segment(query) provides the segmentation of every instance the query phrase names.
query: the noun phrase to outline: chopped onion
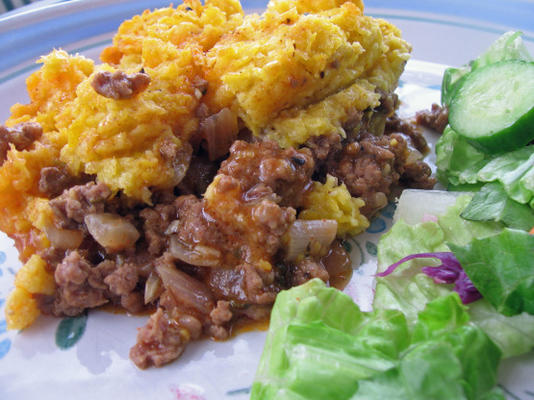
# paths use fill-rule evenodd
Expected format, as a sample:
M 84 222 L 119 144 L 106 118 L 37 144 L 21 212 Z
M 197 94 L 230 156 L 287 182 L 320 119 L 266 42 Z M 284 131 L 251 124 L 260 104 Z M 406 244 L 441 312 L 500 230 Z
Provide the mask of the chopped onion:
M 335 238 L 337 231 L 337 221 L 333 220 L 307 220 L 297 219 L 288 230 L 286 244 L 286 259 L 289 261 L 295 261 L 299 256 L 307 254 L 309 246 L 313 242 L 319 243 L 320 247 L 326 252 Z
M 159 297 L 163 291 L 163 287 L 162 282 L 158 274 L 151 272 L 145 284 L 144 299 L 145 304 L 151 303 Z
M 83 232 L 78 230 L 60 229 L 52 225 L 45 227 L 45 232 L 48 239 L 51 243 L 53 247 L 61 249 L 77 249 L 81 245 L 84 236 Z
M 217 113 L 210 116 L 201 122 L 200 127 L 201 136 L 206 140 L 207 149 L 210 161 L 213 161 L 227 154 L 232 144 L 236 139 L 238 134 L 238 126 L 237 115 L 227 108 L 224 108 Z
M 192 265 L 207 267 L 214 267 L 220 265 L 222 253 L 218 250 L 204 245 L 196 245 L 192 246 L 182 241 L 176 236 L 172 236 L 170 240 L 170 245 L 169 250 L 171 254 L 179 260 Z
M 213 309 L 214 303 L 209 289 L 201 282 L 188 275 L 171 264 L 162 262 L 156 264 L 156 270 L 159 275 L 164 286 L 173 296 L 177 303 L 182 304 L 188 308 L 192 308 L 206 315 Z
M 180 220 L 173 220 L 168 226 L 164 233 L 167 235 L 169 235 L 177 233 L 180 225 Z
M 412 164 L 423 159 L 423 155 L 416 149 L 415 148 L 411 148 L 410 147 L 408 156 L 406 159 L 406 164 Z
M 119 251 L 132 246 L 139 239 L 140 235 L 134 225 L 125 218 L 115 214 L 105 213 L 97 213 L 95 214 L 89 214 L 85 216 L 84 221 L 91 236 L 101 245 L 109 251 Z

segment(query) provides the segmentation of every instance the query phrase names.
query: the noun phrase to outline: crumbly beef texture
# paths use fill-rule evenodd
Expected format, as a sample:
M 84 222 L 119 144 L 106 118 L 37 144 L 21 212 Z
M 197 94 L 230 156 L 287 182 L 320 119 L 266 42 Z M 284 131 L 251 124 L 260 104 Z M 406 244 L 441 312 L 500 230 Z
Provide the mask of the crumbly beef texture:
M 173 190 L 154 192 L 151 205 L 139 205 L 119 193 L 114 195 L 106 185 L 92 181 L 68 187 L 71 177 L 59 168 L 42 170 L 43 192 L 52 198 L 49 202 L 54 214 L 56 230 L 81 233 L 83 237 L 77 249 L 52 246 L 41 253 L 54 274 L 57 287 L 55 297 L 42 296 L 38 298 L 42 312 L 55 315 L 76 315 L 87 309 L 110 303 L 134 312 L 153 306 L 157 310 L 139 331 L 136 343 L 129 356 L 141 368 L 163 365 L 180 356 L 189 342 L 203 336 L 223 340 L 230 336 L 233 325 L 241 319 L 266 319 L 277 294 L 282 290 L 314 278 L 329 281 L 335 270 L 330 259 L 335 252 L 337 259 L 349 259 L 344 249 L 335 242 L 328 255 L 308 255 L 294 263 L 285 259 L 283 237 L 295 220 L 297 211 L 314 177 L 331 173 L 345 183 L 353 196 L 361 197 L 367 202 L 362 212 L 370 216 L 386 204 L 396 188 L 404 186 L 431 187 L 433 183 L 428 166 L 419 159 L 426 148 L 425 140 L 413 126 L 393 118 L 388 121 L 387 134 L 378 137 L 364 132 L 343 141 L 339 135 L 322 136 L 310 139 L 305 147 L 284 149 L 269 141 L 235 141 L 223 163 L 210 162 L 202 147 L 194 154 L 186 178 Z M 140 233 L 140 238 L 133 244 L 115 251 L 107 249 L 97 242 L 86 224 L 92 214 L 111 216 L 101 222 L 112 232 L 121 233 L 114 221 L 126 221 Z M 169 158 L 179 156 L 170 151 Z
M 105 260 L 96 265 L 94 265 L 78 251 L 73 251 L 68 253 L 55 269 L 54 276 L 58 287 L 54 302 L 47 312 L 56 315 L 67 315 L 72 316 L 81 313 L 84 309 L 96 307 L 107 303 L 111 301 L 121 305 L 130 312 L 138 312 L 142 306 L 140 294 L 133 294 L 139 278 L 136 265 L 128 263 L 118 264 L 110 260 Z
M 75 177 L 68 172 L 66 168 L 56 167 L 45 167 L 40 170 L 39 191 L 47 197 L 52 198 L 59 196 L 63 191 L 73 186 L 79 182 L 82 183 L 84 179 Z
M 1 125 L 0 126 L 0 167 L 7 158 L 7 154 L 11 144 L 19 151 L 26 150 L 38 139 L 41 137 L 43 131 L 41 126 L 35 122 L 27 122 L 16 125 L 11 128 Z
M 100 95 L 117 100 L 124 99 L 130 99 L 147 88 L 150 82 L 150 78 L 148 74 L 142 72 L 131 74 L 127 74 L 122 71 L 109 72 L 107 71 L 102 71 L 96 73 L 91 82 L 93 89 Z
M 291 204 L 294 208 L 299 206 L 306 188 L 309 183 L 314 167 L 314 162 L 311 151 L 306 148 L 298 150 L 291 148 L 282 150 L 273 142 L 268 141 L 252 144 L 237 140 L 230 149 L 230 157 L 222 163 L 219 173 L 239 180 L 241 188 L 246 192 L 260 185 L 268 188 L 279 197 L 281 205 Z
M 112 193 L 108 186 L 102 183 L 90 182 L 84 185 L 77 185 L 65 191 L 59 196 L 51 200 L 49 204 L 57 218 L 57 224 L 61 227 L 67 228 L 70 227 L 76 227 L 83 222 L 86 215 L 96 213 L 100 213 L 104 211 L 105 201 L 110 197 Z
M 150 316 L 148 323 L 140 329 L 137 336 L 137 342 L 134 347 L 130 350 L 130 358 L 139 368 L 146 368 L 150 366 L 161 366 L 176 359 L 183 353 L 187 340 L 182 334 L 183 329 L 179 323 L 165 313 L 162 308 L 158 308 L 156 312 Z
M 421 129 L 410 119 L 402 119 L 396 114 L 386 119 L 384 134 L 386 135 L 390 135 L 394 133 L 401 133 L 409 138 L 408 144 L 410 151 L 414 149 L 418 151 L 423 155 L 429 153 L 429 147 Z
M 152 208 L 144 208 L 139 214 L 143 222 L 144 237 L 146 241 L 149 254 L 156 257 L 162 254 L 164 250 L 168 247 L 168 237 L 165 233 L 168 228 L 170 223 L 176 219 L 176 208 L 174 204 L 157 204 Z
M 435 103 L 432 105 L 430 110 L 424 110 L 416 112 L 416 120 L 417 124 L 424 126 L 433 130 L 441 134 L 444 130 L 448 123 L 448 108 L 445 106 L 441 106 Z
M 51 247 L 41 253 L 54 273 L 57 288 L 55 297 L 40 297 L 39 303 L 44 313 L 56 315 L 77 315 L 85 309 L 112 303 L 133 312 L 143 308 L 157 306 L 157 311 L 139 332 L 137 344 L 131 350 L 131 358 L 139 367 L 160 366 L 179 356 L 189 341 L 204 335 L 222 340 L 229 337 L 233 324 L 240 319 L 266 318 L 278 291 L 316 277 L 328 281 L 329 274 L 319 260 L 310 256 L 297 264 L 285 263 L 282 239 L 294 220 L 303 195 L 311 184 L 315 161 L 310 149 L 282 149 L 272 142 L 254 142 L 237 141 L 231 146 L 229 156 L 220 166 L 214 178 L 207 160 L 194 155 L 193 162 L 206 168 L 196 176 L 211 176 L 194 180 L 194 171 L 188 186 L 179 184 L 177 193 L 166 191 L 154 193 L 152 206 L 135 205 L 119 194 L 114 195 L 106 185 L 92 181 L 67 188 L 49 202 L 54 214 L 56 229 L 65 232 L 82 232 L 83 239 L 77 249 Z M 86 225 L 92 215 L 107 215 L 112 224 L 105 229 L 118 229 L 112 221 L 125 219 L 140 232 L 140 239 L 133 245 L 118 251 L 108 251 L 97 242 Z M 64 176 L 62 170 L 45 170 L 42 174 L 47 194 L 56 192 L 64 185 L 61 181 L 56 189 L 47 179 L 56 175 L 60 181 Z M 189 297 L 179 289 L 179 282 L 185 279 L 188 288 L 196 287 L 197 296 Z M 198 197 L 198 187 L 190 195 L 187 188 L 196 185 L 205 186 L 211 180 L 205 198 Z M 152 295 L 145 306 L 143 297 L 145 288 L 150 283 Z M 195 308 L 195 300 L 202 297 L 210 300 Z M 175 275 L 163 279 L 162 270 Z
M 319 164 L 327 159 L 329 155 L 334 154 L 342 150 L 342 137 L 338 134 L 333 134 L 329 135 L 314 136 L 307 141 L 306 146 L 311 150 L 314 157 L 317 163 Z
M 413 187 L 429 189 L 435 185 L 435 179 L 431 177 L 431 171 L 427 164 L 422 161 L 421 153 L 414 149 L 413 142 L 409 136 L 401 133 L 392 133 L 379 137 L 369 134 L 363 133 L 353 142 L 346 144 L 341 151 L 332 156 L 327 165 L 327 172 L 341 180 L 347 187 L 352 196 L 362 198 L 365 202 L 365 206 L 359 211 L 370 218 L 386 205 L 391 198 L 398 193 L 398 189 L 404 187 Z
M 318 278 L 326 282 L 327 282 L 329 278 L 329 274 L 325 266 L 320 262 L 316 260 L 312 259 L 308 257 L 297 263 L 297 264 L 290 267 L 289 272 L 290 272 L 288 278 L 290 281 L 291 286 L 297 286 L 302 284 L 306 282 L 311 279 Z
M 401 119 L 395 114 L 385 120 L 384 133 L 380 135 L 372 134 L 365 130 L 370 125 L 369 121 L 359 120 L 361 124 L 359 132 L 353 132 L 344 139 L 338 134 L 326 135 L 314 137 L 307 141 L 306 146 L 311 150 L 316 166 L 313 176 L 314 180 L 324 181 L 326 174 L 330 174 L 336 177 L 345 184 L 353 197 L 361 197 L 365 202 L 365 206 L 359 211 L 367 217 L 371 218 L 404 188 L 413 188 L 432 189 L 436 182 L 431 175 L 431 169 L 422 159 L 429 149 L 422 132 L 412 121 Z M 386 108 L 393 107 L 397 99 L 390 97 Z

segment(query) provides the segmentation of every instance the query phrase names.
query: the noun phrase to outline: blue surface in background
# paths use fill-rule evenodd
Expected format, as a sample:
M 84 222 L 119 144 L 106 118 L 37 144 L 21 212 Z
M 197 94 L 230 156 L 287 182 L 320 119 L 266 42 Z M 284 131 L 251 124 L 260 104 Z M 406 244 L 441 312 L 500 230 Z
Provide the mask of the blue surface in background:
M 477 20 L 499 25 L 530 31 L 534 30 L 534 2 L 525 0 L 416 0 L 404 1 L 382 0 L 370 0 L 365 2 L 365 7 L 382 8 L 388 8 L 402 10 L 432 13 Z
M 0 21 L 0 52 L 10 56 L 0 58 L 0 73 L 21 63 L 47 53 L 55 47 L 62 47 L 74 42 L 108 32 L 115 31 L 123 20 L 141 12 L 147 8 L 155 8 L 168 5 L 171 0 L 140 0 L 110 4 L 106 2 L 87 0 L 88 4 L 95 4 L 94 8 L 46 20 L 33 21 L 30 30 L 26 27 L 11 29 L 17 20 L 21 20 L 24 13 L 36 12 L 36 3 L 2 15 Z M 530 0 L 414 0 L 407 1 L 388 0 L 369 0 L 365 2 L 366 8 L 381 9 L 392 9 L 406 11 L 415 11 L 475 20 L 479 23 L 494 24 L 529 31 L 534 30 L 534 2 Z M 265 7 L 267 0 L 242 0 L 243 7 L 247 9 L 260 9 Z M 58 8 L 70 7 L 69 0 L 45 0 L 41 4 Z M 62 36 L 61 32 L 69 32 Z

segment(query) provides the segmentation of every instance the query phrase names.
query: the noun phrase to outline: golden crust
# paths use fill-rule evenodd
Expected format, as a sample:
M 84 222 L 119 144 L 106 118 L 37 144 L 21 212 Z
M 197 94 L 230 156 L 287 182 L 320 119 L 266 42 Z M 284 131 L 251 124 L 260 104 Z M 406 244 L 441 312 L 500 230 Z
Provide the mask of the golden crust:
M 17 273 L 15 280 L 15 290 L 11 293 L 6 302 L 6 318 L 9 329 L 23 329 L 32 324 L 36 318 L 41 314 L 36 301 L 33 295 L 53 295 L 55 291 L 55 284 L 53 275 L 46 269 L 46 263 L 42 258 L 37 255 L 33 255 L 28 261 Z

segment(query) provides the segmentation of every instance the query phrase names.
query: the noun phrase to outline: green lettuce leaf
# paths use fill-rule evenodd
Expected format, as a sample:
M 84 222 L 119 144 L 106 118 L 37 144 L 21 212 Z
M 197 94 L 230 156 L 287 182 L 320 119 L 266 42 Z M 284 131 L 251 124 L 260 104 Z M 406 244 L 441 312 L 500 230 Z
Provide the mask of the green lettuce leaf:
M 322 281 L 315 279 L 305 284 L 280 293 L 277 297 L 271 316 L 269 330 L 250 399 L 347 399 L 357 390 L 357 381 L 393 367 L 400 352 L 408 346 L 409 341 L 407 324 L 403 314 L 393 310 L 378 312 L 371 318 L 360 310 L 350 297 L 332 288 L 327 288 Z
M 500 155 L 488 155 L 473 146 L 448 126 L 436 145 L 436 155 L 437 177 L 449 190 L 467 190 L 476 191 L 486 182 L 499 182 L 503 185 L 508 196 L 519 203 L 528 204 L 534 209 L 534 146 L 528 146 L 524 149 Z M 457 90 L 461 85 L 465 76 L 477 69 L 498 62 L 508 60 L 514 60 L 533 61 L 521 38 L 521 32 L 507 32 L 492 44 L 488 50 L 467 65 L 460 68 L 449 68 L 445 71 L 442 84 L 442 104 L 449 105 Z
M 531 202 L 534 196 L 534 146 L 530 145 L 523 148 L 488 159 L 488 161 L 480 170 L 477 174 L 477 180 L 483 182 L 500 182 L 509 196 L 516 201 L 523 204 Z
M 462 218 L 470 220 L 503 222 L 507 227 L 528 231 L 534 227 L 534 211 L 527 205 L 519 203 L 509 198 L 502 185 L 496 182 L 484 185 L 478 192 L 474 194 L 472 201 L 466 207 L 461 214 Z
M 470 62 L 469 64 L 459 68 L 449 68 L 445 71 L 442 83 L 441 102 L 445 105 L 449 105 L 457 89 L 460 85 L 462 78 L 469 73 L 481 67 L 501 61 L 510 60 L 515 60 L 532 61 L 532 58 L 522 40 L 521 36 L 521 32 L 513 32 L 511 31 L 504 34 L 498 39 L 480 56 L 476 59 Z
M 451 293 L 428 304 L 411 326 L 402 312 L 394 310 L 378 310 L 368 313 L 361 312 L 358 307 L 348 296 L 317 279 L 279 294 L 273 308 L 269 331 L 251 394 L 251 399 L 305 399 L 309 400 L 366 399 L 484 399 L 491 393 L 500 394 L 495 390 L 497 369 L 500 358 L 500 350 L 479 327 L 469 322 L 469 317 L 457 294 Z
M 514 151 L 497 155 L 488 155 L 475 148 L 448 126 L 436 144 L 436 156 L 437 176 L 441 183 L 450 189 L 463 185 L 471 185 L 463 188 L 466 190 L 473 189 L 477 190 L 481 184 L 496 182 L 501 183 L 508 197 L 522 204 L 527 204 L 534 209 L 534 145 L 530 145 Z
M 490 303 L 501 313 L 510 316 L 526 312 L 534 316 L 534 236 L 522 230 L 505 229 L 500 234 L 481 239 L 475 239 L 465 246 L 449 245 L 468 276 L 485 299 Z
M 472 70 L 501 61 L 510 60 L 516 60 L 531 61 L 533 60 L 521 38 L 522 33 L 517 31 L 510 31 L 505 33 L 494 42 L 488 49 L 488 50 L 472 62 L 471 66 Z
M 510 357 L 527 353 L 533 348 L 534 340 L 534 321 L 531 315 L 524 313 L 511 317 L 505 316 L 497 311 L 489 302 L 480 300 L 469 305 L 469 313 L 472 322 L 481 327 L 491 338 L 503 352 L 503 357 Z
M 455 186 L 463 184 L 475 184 L 478 182 L 477 173 L 486 163 L 489 156 L 473 146 L 457 133 L 448 125 L 442 135 L 436 144 L 436 157 L 437 175 L 440 182 L 446 186 Z
M 464 246 L 476 239 L 487 238 L 500 232 L 503 228 L 502 223 L 469 221 L 460 217 L 460 214 L 472 198 L 466 195 L 459 197 L 455 206 L 449 208 L 446 213 L 438 218 L 438 222 L 428 222 L 412 225 L 408 225 L 401 220 L 394 224 L 390 231 L 381 238 L 378 247 L 378 272 L 382 272 L 390 265 L 410 254 L 427 252 L 450 251 L 448 244 Z M 427 260 L 420 259 L 407 262 L 396 269 L 394 273 L 382 278 L 377 278 L 374 307 L 378 309 L 394 309 L 401 310 L 409 321 L 413 321 L 428 302 L 452 292 L 452 286 L 435 283 L 420 270 L 422 266 L 432 264 Z M 508 357 L 529 352 L 534 346 L 534 317 L 526 313 L 513 316 L 505 316 L 500 313 L 484 298 L 468 305 L 468 312 L 472 321 L 483 329 L 502 350 L 503 356 Z

